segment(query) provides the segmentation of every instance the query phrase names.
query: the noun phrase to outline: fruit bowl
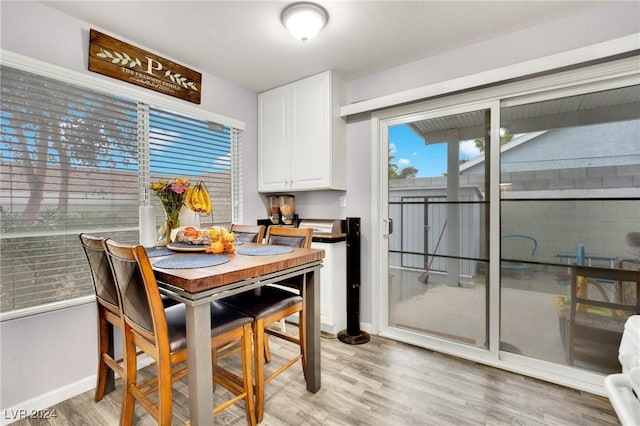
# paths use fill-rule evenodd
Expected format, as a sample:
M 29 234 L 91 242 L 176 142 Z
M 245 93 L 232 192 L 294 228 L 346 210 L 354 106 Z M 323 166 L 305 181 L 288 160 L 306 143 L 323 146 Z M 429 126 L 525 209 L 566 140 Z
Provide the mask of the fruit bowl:
M 226 228 L 218 226 L 209 227 L 203 230 L 200 230 L 194 227 L 189 226 L 177 230 L 175 241 L 185 243 L 196 245 L 209 245 L 205 250 L 208 253 L 220 254 L 223 253 L 235 253 L 235 244 L 234 246 L 235 237 L 233 233 L 229 232 Z

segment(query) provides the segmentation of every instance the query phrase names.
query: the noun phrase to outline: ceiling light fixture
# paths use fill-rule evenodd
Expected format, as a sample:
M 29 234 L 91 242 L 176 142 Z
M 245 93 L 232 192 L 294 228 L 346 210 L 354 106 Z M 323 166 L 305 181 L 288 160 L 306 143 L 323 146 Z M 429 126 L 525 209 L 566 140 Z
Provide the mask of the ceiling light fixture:
M 326 24 L 328 19 L 328 15 L 325 9 L 317 4 L 306 2 L 292 4 L 285 8 L 281 17 L 282 22 L 294 38 L 305 42 L 316 36 L 319 32 Z

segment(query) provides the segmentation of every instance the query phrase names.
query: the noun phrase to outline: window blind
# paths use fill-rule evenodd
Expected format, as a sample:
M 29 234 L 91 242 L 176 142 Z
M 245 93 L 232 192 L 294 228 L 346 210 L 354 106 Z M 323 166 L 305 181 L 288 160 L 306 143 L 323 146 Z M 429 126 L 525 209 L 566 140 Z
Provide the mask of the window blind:
M 229 226 L 232 220 L 232 211 L 231 194 L 232 190 L 231 157 L 231 128 L 160 109 L 149 107 L 150 182 L 172 180 L 177 177 L 188 179 L 193 186 L 202 180 L 209 192 L 212 203 L 212 214 L 198 217 L 202 227 L 217 225 Z M 158 197 L 152 195 L 151 200 L 157 214 L 156 223 L 164 223 L 164 214 Z
M 134 102 L 77 87 L 73 85 L 2 66 L 2 152 L 0 177 L 1 181 L 0 294 L 0 310 L 3 312 L 94 294 L 85 259 L 76 235 L 82 231 L 107 233 L 129 241 L 137 225 L 138 188 L 135 182 L 137 171 L 136 107 Z
M 138 205 L 150 199 L 155 204 L 158 225 L 164 220 L 163 210 L 155 196 L 149 194 L 149 181 L 179 177 L 205 182 L 213 201 L 213 214 L 203 224 L 230 224 L 232 220 L 232 180 L 237 179 L 231 169 L 232 146 L 239 141 L 239 132 L 235 129 L 168 111 L 6 66 L 2 66 L 2 107 L 0 113 L 2 132 L 0 170 L 0 320 L 7 313 L 40 306 L 59 306 L 61 301 L 94 295 L 87 262 L 77 236 L 81 232 L 110 237 L 122 243 L 138 243 Z

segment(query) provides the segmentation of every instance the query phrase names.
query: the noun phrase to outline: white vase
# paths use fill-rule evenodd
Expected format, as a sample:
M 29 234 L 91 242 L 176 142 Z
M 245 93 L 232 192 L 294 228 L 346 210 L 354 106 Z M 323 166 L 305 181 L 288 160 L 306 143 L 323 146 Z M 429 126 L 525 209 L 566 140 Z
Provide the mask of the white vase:
M 200 214 L 197 213 L 191 210 L 185 205 L 183 205 L 180 212 L 179 218 L 179 222 L 181 227 L 192 226 L 196 228 L 200 228 Z
M 156 229 L 155 210 L 153 206 L 139 206 L 139 243 L 145 247 L 153 247 L 156 243 L 157 236 L 156 235 Z

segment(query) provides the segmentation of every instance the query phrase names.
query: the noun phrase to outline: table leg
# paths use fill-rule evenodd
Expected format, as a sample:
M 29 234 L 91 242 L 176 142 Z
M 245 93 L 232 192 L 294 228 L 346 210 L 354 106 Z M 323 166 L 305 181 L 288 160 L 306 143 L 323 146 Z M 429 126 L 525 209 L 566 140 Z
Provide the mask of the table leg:
M 210 305 L 208 301 L 201 301 L 194 305 L 186 304 L 186 314 L 187 336 L 189 401 L 191 426 L 209 426 L 214 424 L 213 409 L 213 398 L 211 330 Z
M 320 326 L 320 268 L 316 267 L 310 272 L 306 273 L 305 286 L 306 286 L 305 309 L 306 357 L 306 370 L 307 390 L 314 393 L 320 389 L 321 383 Z

